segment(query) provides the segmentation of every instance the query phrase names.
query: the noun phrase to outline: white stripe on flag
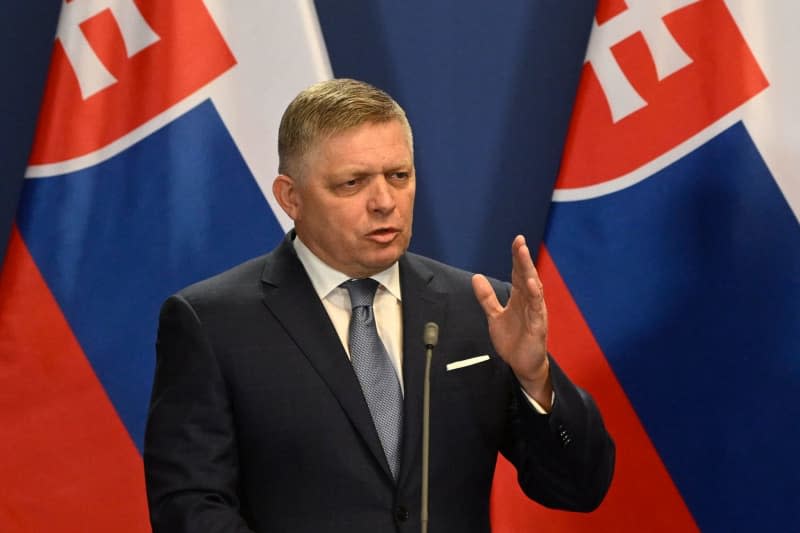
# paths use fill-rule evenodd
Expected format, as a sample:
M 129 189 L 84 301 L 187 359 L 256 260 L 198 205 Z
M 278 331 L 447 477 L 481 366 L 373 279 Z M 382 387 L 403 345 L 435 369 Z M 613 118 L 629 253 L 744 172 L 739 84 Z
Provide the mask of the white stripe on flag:
M 270 185 L 277 172 L 277 131 L 281 114 L 290 100 L 303 88 L 315 82 L 331 78 L 331 68 L 312 0 L 300 0 L 293 2 L 273 2 L 206 0 L 206 6 L 237 61 L 236 66 L 218 78 L 139 127 L 108 145 L 86 155 L 58 163 L 30 166 L 25 175 L 29 178 L 40 178 L 70 173 L 99 164 L 132 146 L 210 97 L 282 227 L 287 230 L 293 224 L 274 201 Z
M 208 0 L 206 4 L 237 60 L 237 66 L 212 84 L 210 94 L 215 105 L 282 227 L 286 230 L 292 226 L 291 221 L 275 202 L 271 192 L 272 181 L 277 174 L 277 132 L 282 112 L 291 99 L 303 88 L 315 82 L 331 78 L 331 70 L 315 9 L 311 0 L 287 2 L 231 2 L 227 0 Z
M 800 106 L 797 102 L 800 91 L 800 73 L 797 68 L 797 54 L 800 49 L 800 35 L 794 26 L 800 18 L 800 2 L 754 2 L 750 0 L 727 0 L 728 6 L 769 82 L 770 86 L 745 107 L 744 123 L 797 218 L 800 220 L 800 121 Z

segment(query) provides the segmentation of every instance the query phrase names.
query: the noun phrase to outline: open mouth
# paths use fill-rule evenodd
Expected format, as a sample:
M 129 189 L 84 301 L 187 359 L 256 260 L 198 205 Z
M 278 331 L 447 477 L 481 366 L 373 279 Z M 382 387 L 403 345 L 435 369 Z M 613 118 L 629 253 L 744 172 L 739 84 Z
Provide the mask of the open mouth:
M 392 241 L 401 231 L 397 228 L 379 228 L 368 233 L 367 237 L 372 240 L 379 243 L 388 243 Z

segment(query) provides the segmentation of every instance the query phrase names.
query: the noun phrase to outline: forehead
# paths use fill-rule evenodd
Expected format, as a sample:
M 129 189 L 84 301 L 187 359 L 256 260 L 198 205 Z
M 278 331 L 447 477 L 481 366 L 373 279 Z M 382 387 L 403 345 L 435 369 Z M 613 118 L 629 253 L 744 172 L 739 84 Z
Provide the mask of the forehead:
M 381 165 L 408 166 L 413 165 L 413 154 L 408 129 L 403 123 L 397 120 L 383 122 L 367 122 L 322 138 L 311 152 L 311 160 L 324 165 L 370 166 Z

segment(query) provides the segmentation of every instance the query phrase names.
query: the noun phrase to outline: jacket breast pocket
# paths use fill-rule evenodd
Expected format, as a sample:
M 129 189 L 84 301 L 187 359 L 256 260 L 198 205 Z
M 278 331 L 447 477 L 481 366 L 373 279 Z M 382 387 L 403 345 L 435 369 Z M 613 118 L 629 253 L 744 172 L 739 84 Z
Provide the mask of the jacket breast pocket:
M 479 395 L 483 392 L 492 389 L 498 377 L 502 373 L 500 369 L 502 362 L 495 357 L 487 354 L 462 358 L 456 357 L 446 362 L 438 369 L 440 385 L 444 391 L 467 393 L 471 395 Z
M 432 384 L 432 408 L 443 426 L 447 428 L 447 438 L 452 440 L 452 446 L 460 446 L 469 441 L 483 450 L 497 451 L 504 433 L 510 400 L 507 369 L 503 361 L 492 355 L 489 360 L 449 370 L 443 364 Z M 464 360 L 456 356 L 456 361 Z

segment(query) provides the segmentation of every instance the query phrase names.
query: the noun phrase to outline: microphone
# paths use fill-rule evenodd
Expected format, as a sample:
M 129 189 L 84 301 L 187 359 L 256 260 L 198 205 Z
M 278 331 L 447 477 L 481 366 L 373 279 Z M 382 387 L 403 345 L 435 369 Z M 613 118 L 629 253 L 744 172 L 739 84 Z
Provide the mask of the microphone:
M 438 342 L 439 328 L 437 324 L 433 322 L 429 322 L 425 324 L 424 329 L 423 340 L 426 348 L 431 349 L 435 347 Z
M 423 388 L 422 443 L 422 474 L 421 497 L 421 511 L 420 515 L 421 523 L 421 533 L 427 533 L 428 529 L 428 506 L 430 427 L 430 376 L 433 348 L 437 345 L 438 341 L 439 328 L 437 324 L 433 322 L 429 322 L 424 325 L 423 340 L 426 350 L 426 358 Z

